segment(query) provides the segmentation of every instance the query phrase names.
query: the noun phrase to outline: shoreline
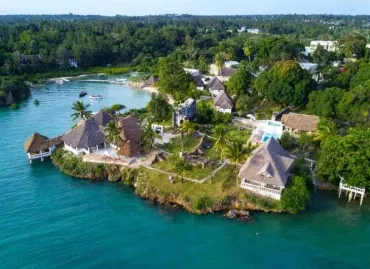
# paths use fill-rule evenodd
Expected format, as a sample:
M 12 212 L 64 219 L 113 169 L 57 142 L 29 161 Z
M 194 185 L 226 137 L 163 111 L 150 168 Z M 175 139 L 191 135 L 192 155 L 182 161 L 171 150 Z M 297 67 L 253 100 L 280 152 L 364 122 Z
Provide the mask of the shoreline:
M 199 201 L 205 200 L 206 196 L 200 196 L 196 199 L 192 199 L 181 193 L 171 191 L 154 181 L 160 181 L 165 184 L 179 185 L 181 189 L 184 184 L 196 184 L 194 183 L 180 183 L 179 179 L 174 183 L 169 183 L 166 177 L 144 167 L 134 168 L 122 165 L 89 163 L 83 162 L 81 158 L 75 157 L 76 166 L 73 168 L 63 162 L 70 157 L 65 156 L 66 152 L 60 147 L 53 154 L 51 158 L 53 165 L 57 167 L 61 172 L 74 178 L 92 181 L 106 181 L 114 183 L 128 185 L 134 189 L 134 194 L 155 204 L 173 207 L 179 207 L 193 214 L 208 214 L 216 212 L 222 212 L 230 210 L 241 210 L 260 211 L 266 213 L 284 213 L 285 211 L 275 204 L 270 204 L 268 201 L 251 194 L 240 191 L 243 195 L 242 196 L 231 193 L 226 197 L 221 199 L 217 198 L 215 203 L 210 203 L 199 206 Z M 207 188 L 208 184 L 204 183 L 203 187 Z

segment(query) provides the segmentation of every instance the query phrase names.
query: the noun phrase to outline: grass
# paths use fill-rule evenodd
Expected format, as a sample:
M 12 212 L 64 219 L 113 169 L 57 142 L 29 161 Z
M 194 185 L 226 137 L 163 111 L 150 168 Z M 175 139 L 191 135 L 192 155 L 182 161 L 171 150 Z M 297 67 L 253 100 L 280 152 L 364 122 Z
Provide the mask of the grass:
M 278 111 L 279 111 L 282 109 L 280 105 L 273 102 L 265 102 L 258 108 L 256 112 L 257 118 L 259 120 L 267 120 L 271 119 L 273 112 Z
M 172 139 L 171 142 L 163 145 L 156 145 L 160 148 L 164 150 L 173 154 L 178 154 L 181 150 L 181 140 L 180 136 Z M 184 135 L 184 151 L 189 152 L 193 151 L 198 144 L 200 143 L 201 139 L 201 137 L 197 138 L 191 135 Z
M 189 178 L 196 179 L 200 180 L 212 173 L 219 165 L 213 162 L 209 162 L 202 170 L 202 167 L 196 165 L 196 166 L 191 165 L 191 170 L 187 171 L 186 171 L 184 176 Z M 160 169 L 169 172 L 178 174 L 177 173 L 173 168 L 174 156 L 170 157 L 165 161 L 163 162 L 158 162 L 152 166 L 155 168 Z

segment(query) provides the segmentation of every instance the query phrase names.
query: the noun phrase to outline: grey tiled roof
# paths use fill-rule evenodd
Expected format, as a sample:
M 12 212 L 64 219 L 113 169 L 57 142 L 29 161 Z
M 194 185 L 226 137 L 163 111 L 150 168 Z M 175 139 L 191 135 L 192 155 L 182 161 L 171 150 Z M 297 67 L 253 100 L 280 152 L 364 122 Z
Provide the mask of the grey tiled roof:
M 278 142 L 274 138 L 270 138 L 268 141 L 261 145 L 255 150 L 254 149 L 253 154 L 242 167 L 239 173 L 238 178 L 245 179 L 260 182 L 277 186 L 281 187 L 285 187 L 289 176 L 289 172 L 291 167 L 294 160 L 294 157 L 284 150 Z
M 196 86 L 197 87 L 204 87 L 204 83 L 202 79 L 202 76 L 198 75 L 194 76 L 192 76 L 192 79 Z
M 95 122 L 98 126 L 106 126 L 112 119 L 113 121 L 113 117 L 108 113 L 102 109 L 96 114 L 95 114 L 93 118 Z
M 215 98 L 214 102 L 214 106 L 219 107 L 225 109 L 232 109 L 234 105 L 234 103 L 232 99 L 226 92 L 227 91 L 221 91 L 219 95 Z
M 225 90 L 225 88 L 223 84 L 222 85 L 221 81 L 216 77 L 214 78 L 210 81 L 208 85 L 210 90 L 217 91 L 221 91 Z

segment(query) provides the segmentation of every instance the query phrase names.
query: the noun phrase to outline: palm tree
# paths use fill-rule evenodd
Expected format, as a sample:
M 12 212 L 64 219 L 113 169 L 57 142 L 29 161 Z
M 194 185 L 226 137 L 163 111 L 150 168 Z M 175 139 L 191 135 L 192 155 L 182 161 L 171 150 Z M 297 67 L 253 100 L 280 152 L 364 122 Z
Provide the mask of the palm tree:
M 78 118 L 82 119 L 83 120 L 88 118 L 91 114 L 91 112 L 89 111 L 87 111 L 87 108 L 91 105 L 87 104 L 86 106 L 83 102 L 84 101 L 79 100 L 73 104 L 72 109 L 73 110 L 76 112 L 74 113 L 70 116 L 74 118 L 72 119 L 75 120 Z
M 152 129 L 152 125 L 151 121 L 148 121 L 146 125 L 143 127 L 142 132 L 141 140 L 145 143 L 143 144 L 149 145 L 151 148 L 154 143 L 155 141 L 156 140 L 154 139 L 159 137 L 158 133 L 154 130 Z
M 224 52 L 221 52 L 215 55 L 215 63 L 218 70 L 218 74 L 220 74 L 225 65 L 225 62 L 226 56 Z
M 173 167 L 176 172 L 180 174 L 181 178 L 181 182 L 183 182 L 184 176 L 186 172 L 187 171 L 191 170 L 192 167 L 191 166 L 187 161 L 181 158 L 177 157 L 174 162 L 174 166 Z
M 225 146 L 227 141 L 226 139 L 227 129 L 226 125 L 222 124 L 215 126 L 214 135 L 215 135 L 217 140 L 216 141 L 214 145 L 215 149 L 219 151 L 221 151 Z
M 104 129 L 104 133 L 106 141 L 109 143 L 111 143 L 118 147 L 122 146 L 123 140 L 120 135 L 121 131 L 121 128 L 119 128 L 118 123 L 117 121 L 111 120 L 106 126 Z
M 243 50 L 245 56 L 248 57 L 250 63 L 251 59 L 251 44 L 248 42 L 247 41 L 244 45 Z
M 198 128 L 197 124 L 194 123 L 189 121 L 190 120 L 185 120 L 181 125 L 181 127 L 179 128 L 181 132 L 186 133 L 190 135 L 194 134 L 197 128 Z
M 227 142 L 226 146 L 223 150 L 222 153 L 222 157 L 234 163 L 235 167 L 235 171 L 237 184 L 239 184 L 237 173 L 238 168 L 238 164 L 239 164 L 246 159 L 252 154 L 253 148 L 250 142 L 249 143 L 245 145 L 241 140 L 236 139 L 232 139 Z
M 115 104 L 111 106 L 111 110 L 112 110 L 114 115 L 119 114 L 117 113 L 124 109 L 126 109 L 126 106 L 122 104 Z
M 317 130 L 315 134 L 315 136 L 313 140 L 316 141 L 322 142 L 326 138 L 330 136 L 336 135 L 338 131 L 338 127 L 336 123 L 332 121 L 325 119 L 321 119 L 319 123 L 318 124 Z
M 225 55 L 225 59 L 230 61 L 235 59 L 235 53 L 232 49 L 228 48 L 226 53 Z

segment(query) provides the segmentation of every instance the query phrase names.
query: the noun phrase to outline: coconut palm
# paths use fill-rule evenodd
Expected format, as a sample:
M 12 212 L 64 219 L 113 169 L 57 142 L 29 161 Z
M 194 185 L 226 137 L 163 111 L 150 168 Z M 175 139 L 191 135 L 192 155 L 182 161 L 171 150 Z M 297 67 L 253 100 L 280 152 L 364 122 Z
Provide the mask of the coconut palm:
M 226 53 L 225 54 L 225 59 L 230 61 L 235 59 L 235 54 L 234 50 L 233 50 L 229 48 L 228 48 Z
M 83 102 L 84 101 L 79 100 L 73 104 L 72 109 L 73 110 L 76 112 L 74 113 L 70 116 L 74 118 L 72 119 L 75 120 L 78 118 L 82 119 L 83 120 L 87 119 L 91 114 L 91 112 L 89 111 L 87 111 L 87 108 L 91 105 L 87 104 L 86 106 Z
M 119 128 L 118 124 L 119 123 L 113 120 L 109 122 L 104 129 L 105 140 L 109 143 L 111 143 L 116 146 L 119 147 L 122 145 L 123 141 L 123 140 L 120 135 L 121 133 L 121 128 Z
M 248 158 L 252 153 L 253 148 L 251 144 L 250 143 L 246 144 L 243 143 L 243 141 L 237 139 L 233 139 L 228 141 L 225 147 L 222 152 L 222 157 L 234 163 L 235 167 L 235 174 L 237 175 L 238 166 L 241 162 Z M 236 180 L 239 185 L 238 178 L 236 175 Z
M 181 177 L 181 182 L 183 182 L 184 176 L 186 172 L 187 171 L 191 170 L 192 166 L 185 160 L 181 158 L 177 157 L 174 162 L 174 166 L 173 167 L 175 172 L 177 172 Z
M 154 130 L 152 129 L 152 125 L 151 121 L 148 121 L 146 125 L 142 128 L 142 132 L 141 141 L 143 141 L 143 143 L 150 146 L 151 148 L 154 143 L 155 139 L 156 138 L 160 137 L 158 133 Z
M 225 146 L 227 141 L 226 136 L 227 132 L 227 128 L 226 125 L 222 124 L 215 126 L 214 134 L 217 140 L 216 141 L 214 145 L 215 149 L 219 151 L 221 151 Z
M 122 104 L 115 104 L 111 106 L 111 110 L 114 112 L 114 115 L 118 114 L 121 110 L 126 109 L 126 106 Z
M 251 44 L 248 42 L 247 41 L 244 45 L 243 50 L 245 56 L 248 57 L 250 63 L 251 59 Z
M 215 63 L 218 70 L 218 74 L 220 74 L 225 65 L 225 62 L 226 56 L 224 52 L 221 52 L 215 55 Z
M 316 141 L 322 142 L 326 138 L 330 136 L 336 135 L 338 131 L 338 127 L 336 123 L 332 121 L 326 119 L 322 119 L 318 124 L 317 130 L 315 134 L 315 136 L 313 140 Z
M 190 135 L 194 134 L 198 128 L 198 125 L 194 123 L 189 121 L 190 120 L 186 120 L 181 124 L 180 129 L 180 131 L 184 133 L 186 133 Z

